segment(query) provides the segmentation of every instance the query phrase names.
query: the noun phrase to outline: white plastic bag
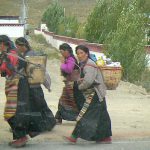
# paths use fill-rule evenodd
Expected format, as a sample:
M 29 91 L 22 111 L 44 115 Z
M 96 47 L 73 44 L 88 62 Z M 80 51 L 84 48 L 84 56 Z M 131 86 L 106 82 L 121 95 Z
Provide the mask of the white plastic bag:
M 50 87 L 51 89 L 51 79 L 49 74 L 48 71 L 45 71 L 45 79 L 43 83 L 44 86 L 47 90 L 48 88 L 49 93 L 51 91 Z

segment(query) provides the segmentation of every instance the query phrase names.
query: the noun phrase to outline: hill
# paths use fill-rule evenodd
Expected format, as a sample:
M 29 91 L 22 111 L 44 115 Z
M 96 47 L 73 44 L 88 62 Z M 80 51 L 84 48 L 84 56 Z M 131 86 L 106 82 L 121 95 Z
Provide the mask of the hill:
M 65 15 L 75 15 L 78 19 L 80 22 L 84 22 L 86 19 L 88 15 L 94 6 L 96 2 L 96 0 L 58 0 L 58 1 L 65 9 Z M 27 2 L 28 12 L 28 23 L 33 27 L 37 27 L 39 24 L 41 20 L 42 15 L 45 10 L 48 6 L 48 5 L 52 3 L 53 0 L 24 0 Z M 20 16 L 21 10 L 22 0 L 0 0 L 1 3 L 0 8 L 0 16 L 5 15 L 3 16 L 11 15 L 15 15 Z

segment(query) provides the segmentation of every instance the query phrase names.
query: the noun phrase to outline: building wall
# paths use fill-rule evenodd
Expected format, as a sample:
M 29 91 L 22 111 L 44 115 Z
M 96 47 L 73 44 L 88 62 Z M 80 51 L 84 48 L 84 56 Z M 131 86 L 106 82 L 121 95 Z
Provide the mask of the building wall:
M 24 36 L 24 25 L 22 24 L 0 24 L 0 34 L 4 34 L 12 38 L 15 38 Z
M 19 23 L 19 20 L 11 20 L 7 19 L 9 20 L 4 19 L 0 19 L 0 24 L 12 24 Z
M 41 34 L 45 37 L 46 41 L 52 45 L 54 47 L 58 49 L 59 49 L 59 45 L 65 42 L 69 44 L 72 48 L 74 52 L 75 55 L 75 47 L 78 45 L 83 44 L 89 48 L 90 49 L 90 53 L 98 55 L 104 51 L 103 46 L 102 44 L 92 43 L 87 42 L 85 39 L 80 39 L 74 38 L 63 36 L 57 35 L 52 32 L 50 32 L 42 30 L 42 31 L 37 29 L 37 30 L 34 31 L 36 35 L 37 34 Z M 146 45 L 145 48 L 145 49 L 147 53 L 147 57 L 149 60 L 148 68 L 149 66 L 150 68 L 150 45 Z
M 0 24 L 18 24 L 19 22 L 19 16 L 0 16 Z
M 45 37 L 46 41 L 52 45 L 54 47 L 58 49 L 59 49 L 59 47 L 63 42 L 64 44 L 64 42 L 69 44 L 72 48 L 75 54 L 75 47 L 78 45 L 83 44 L 89 48 L 91 53 L 96 54 L 102 53 L 103 51 L 103 46 L 102 44 L 92 43 L 87 42 L 85 39 L 80 39 L 74 38 L 63 36 L 57 35 L 52 32 L 50 32 L 43 30 L 42 31 L 37 29 L 37 30 L 34 31 L 35 34 L 41 34 Z

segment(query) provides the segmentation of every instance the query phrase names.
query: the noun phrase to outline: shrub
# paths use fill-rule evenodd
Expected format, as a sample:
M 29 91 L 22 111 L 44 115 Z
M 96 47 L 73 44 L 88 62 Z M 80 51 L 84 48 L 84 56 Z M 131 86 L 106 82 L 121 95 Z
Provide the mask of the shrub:
M 67 36 L 71 37 L 75 37 L 77 31 L 79 26 L 79 24 L 76 18 L 77 17 L 71 16 L 67 17 L 64 17 L 64 18 L 59 25 L 58 30 L 58 34 Z
M 81 39 L 85 39 L 86 38 L 85 31 L 85 25 L 84 24 L 80 24 L 78 29 L 76 33 L 76 37 Z
M 62 20 L 64 16 L 64 11 L 63 7 L 58 4 L 58 2 L 55 2 L 50 5 L 49 6 L 44 13 L 42 18 L 42 22 L 46 23 L 49 30 L 49 31 L 57 33 L 58 32 L 58 28 L 59 24 Z
M 60 59 L 60 53 L 54 48 L 49 44 L 47 42 L 43 36 L 41 35 L 33 35 L 31 38 L 30 42 L 32 49 L 37 51 L 38 52 L 42 54 L 42 53 L 47 54 L 49 60 L 50 59 L 55 59 L 53 58 L 58 59 Z
M 91 42 L 95 42 L 103 44 L 110 32 L 112 32 L 116 30 L 117 28 L 117 21 L 120 15 L 122 10 L 126 3 L 126 1 L 118 0 L 113 0 L 113 2 L 109 2 L 108 0 L 99 0 L 97 3 L 96 7 L 94 8 L 92 13 L 89 15 L 86 26 L 85 27 L 86 39 L 90 41 Z
M 124 7 L 124 9 L 122 10 L 120 18 L 118 19 L 117 26 L 117 30 L 109 34 L 109 36 L 105 42 L 107 46 L 108 53 L 113 60 L 121 62 L 121 63 L 123 67 L 123 79 L 131 82 L 140 81 L 141 79 L 142 72 L 144 72 L 146 64 L 146 52 L 144 48 L 145 44 L 144 40 L 144 16 L 139 13 L 136 1 L 134 1 L 127 6 L 129 7 Z

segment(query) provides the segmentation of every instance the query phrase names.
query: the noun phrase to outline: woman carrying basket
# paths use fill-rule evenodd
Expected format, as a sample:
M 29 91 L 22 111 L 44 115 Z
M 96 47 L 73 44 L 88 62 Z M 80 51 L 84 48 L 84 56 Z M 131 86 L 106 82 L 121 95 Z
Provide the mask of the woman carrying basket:
M 62 43 L 64 44 L 60 45 L 59 49 L 63 57 L 62 58 L 60 69 L 61 69 L 61 73 L 64 78 L 63 82 L 64 82 L 65 85 L 63 89 L 62 94 L 59 100 L 58 109 L 58 110 L 55 116 L 58 125 L 62 123 L 62 119 L 70 121 L 75 121 L 77 116 L 78 116 L 79 110 L 77 106 L 76 99 L 75 101 L 74 94 L 74 86 L 75 80 L 76 80 L 79 74 L 79 69 L 76 58 L 74 57 L 72 49 L 67 43 Z M 73 77 L 71 76 L 75 76 L 75 71 L 77 71 L 77 77 L 76 76 L 73 80 Z
M 19 94 L 20 104 L 17 108 L 18 113 L 19 112 L 24 112 L 17 116 L 19 116 L 17 121 L 24 121 L 21 126 L 19 132 L 20 130 L 20 136 L 18 130 L 16 130 L 16 125 L 17 127 L 15 120 L 11 121 L 10 124 L 12 127 L 13 134 L 17 134 L 17 137 L 13 137 L 18 140 L 16 140 L 9 145 L 16 147 L 20 147 L 25 145 L 27 141 L 27 133 L 32 138 L 38 135 L 42 132 L 47 131 L 49 131 L 55 126 L 56 122 L 54 116 L 52 112 L 47 105 L 47 104 L 44 98 L 44 94 L 40 84 L 35 84 L 33 85 L 29 84 L 26 72 L 27 63 L 24 61 L 25 56 L 33 56 L 37 54 L 31 49 L 31 48 L 28 42 L 25 38 L 21 37 L 17 39 L 16 39 L 15 43 L 19 54 L 18 67 L 18 71 L 19 75 L 23 75 L 21 79 L 20 86 L 21 87 L 18 91 Z
M 75 127 L 70 137 L 65 137 L 65 139 L 72 143 L 76 143 L 78 138 L 81 138 L 90 141 L 95 141 L 101 143 L 111 143 L 111 138 L 112 134 L 111 129 L 111 123 L 109 115 L 107 109 L 105 98 L 106 93 L 106 89 L 104 84 L 103 77 L 100 71 L 97 67 L 95 63 L 90 58 L 89 49 L 82 45 L 80 45 L 76 47 L 76 53 L 78 58 L 80 62 L 79 66 L 81 67 L 81 77 L 79 81 L 78 79 L 78 89 L 76 89 L 76 95 L 81 94 L 78 97 L 77 101 L 84 98 L 85 101 L 81 110 L 77 118 L 76 119 L 77 122 Z
M 10 146 L 15 147 L 21 147 L 25 145 L 27 141 L 27 136 L 26 136 L 29 132 L 28 133 L 29 117 L 29 88 L 27 78 L 24 76 L 20 75 L 18 67 L 19 67 L 18 61 L 18 57 L 14 57 L 14 55 L 17 56 L 17 53 L 15 49 L 12 49 L 12 43 L 9 38 L 5 35 L 0 35 L 0 50 L 1 54 L 0 59 L 0 69 L 1 77 L 5 77 L 6 78 L 5 87 L 6 101 L 4 113 L 4 117 L 10 126 L 13 133 L 13 141 L 8 143 Z

